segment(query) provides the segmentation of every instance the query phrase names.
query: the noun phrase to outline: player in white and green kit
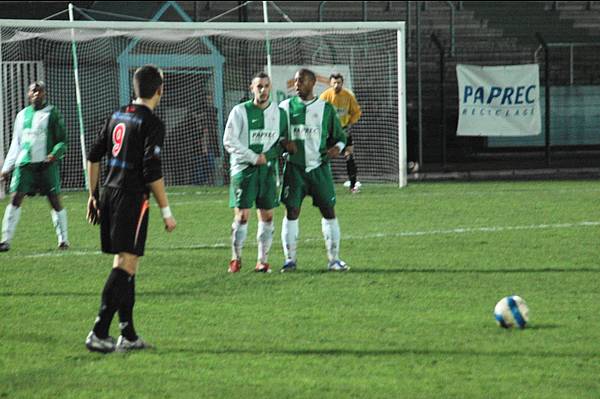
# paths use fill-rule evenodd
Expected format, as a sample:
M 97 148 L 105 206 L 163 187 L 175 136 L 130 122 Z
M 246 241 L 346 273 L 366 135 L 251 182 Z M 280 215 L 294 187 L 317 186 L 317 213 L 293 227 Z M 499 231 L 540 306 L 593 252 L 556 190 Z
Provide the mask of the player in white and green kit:
M 66 128 L 60 112 L 46 101 L 46 90 L 44 82 L 38 81 L 29 85 L 28 96 L 30 105 L 19 112 L 15 120 L 13 137 L 9 151 L 0 173 L 0 179 L 5 180 L 14 169 L 10 187 L 12 198 L 6 209 L 2 223 L 2 237 L 0 243 L 0 252 L 8 251 L 20 217 L 22 203 L 25 196 L 39 194 L 47 196 L 52 208 L 51 212 L 52 220 L 56 231 L 60 250 L 69 248 L 67 225 L 67 214 L 60 201 L 60 182 L 59 161 L 64 157 L 67 143 Z
M 258 256 L 255 272 L 271 272 L 267 257 L 271 246 L 274 229 L 273 218 L 273 210 L 278 204 L 276 181 L 278 160 L 284 148 L 293 153 L 294 145 L 286 140 L 288 123 L 285 113 L 269 98 L 271 83 L 268 75 L 262 72 L 254 76 L 250 87 L 253 94 L 253 99 L 235 106 L 230 113 L 223 138 L 224 147 L 230 154 L 230 207 L 236 209 L 232 226 L 232 256 L 229 266 L 228 272 L 235 273 L 240 271 L 243 245 L 247 235 L 250 208 L 256 204 L 259 221 L 257 234 Z
M 315 73 L 307 69 L 301 69 L 295 74 L 294 81 L 297 96 L 282 102 L 280 106 L 288 114 L 290 138 L 298 146 L 295 154 L 289 156 L 285 166 L 283 189 L 280 197 L 286 208 L 286 216 L 283 221 L 281 234 L 285 261 L 282 272 L 294 271 L 296 267 L 296 250 L 299 231 L 299 217 L 303 199 L 307 194 L 312 197 L 314 206 L 318 207 L 322 215 L 322 229 L 328 256 L 328 271 L 345 271 L 350 269 L 339 257 L 340 230 L 334 207 L 336 199 L 329 159 L 337 157 L 345 147 L 346 137 L 335 110 L 331 104 L 320 99 L 312 94 L 316 79 Z

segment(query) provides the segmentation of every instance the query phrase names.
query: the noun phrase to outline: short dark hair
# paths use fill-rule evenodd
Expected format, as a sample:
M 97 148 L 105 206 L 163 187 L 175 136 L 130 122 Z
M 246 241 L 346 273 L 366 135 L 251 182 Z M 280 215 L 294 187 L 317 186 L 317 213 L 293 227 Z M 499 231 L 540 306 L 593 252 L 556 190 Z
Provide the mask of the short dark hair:
M 134 74 L 134 90 L 136 97 L 148 99 L 152 98 L 163 83 L 162 71 L 154 65 L 144 65 L 136 70 Z
M 344 79 L 344 78 L 342 74 L 340 73 L 332 73 L 330 76 L 330 80 L 333 79 L 341 79 L 343 83 Z
M 299 73 L 301 77 L 308 76 L 312 81 L 316 81 L 316 77 L 315 73 L 311 70 L 306 68 L 300 68 L 297 73 Z
M 266 78 L 270 80 L 270 79 L 269 75 L 265 72 L 264 71 L 260 71 L 255 74 L 254 75 L 251 80 L 252 81 L 257 78 L 262 79 Z
M 41 80 L 39 80 L 32 82 L 28 87 L 29 91 L 37 87 L 38 89 L 42 91 L 46 91 L 46 86 L 45 82 Z

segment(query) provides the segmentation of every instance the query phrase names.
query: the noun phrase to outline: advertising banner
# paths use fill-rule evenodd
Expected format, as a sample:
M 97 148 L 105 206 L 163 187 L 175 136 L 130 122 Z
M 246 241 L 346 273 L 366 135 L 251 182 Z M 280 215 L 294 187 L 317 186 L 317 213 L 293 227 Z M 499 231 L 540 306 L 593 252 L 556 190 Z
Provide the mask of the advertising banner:
M 457 69 L 459 104 L 459 117 L 457 131 L 457 135 L 462 136 L 531 136 L 540 134 L 542 130 L 540 104 L 539 68 L 537 64 L 510 66 L 483 66 L 464 65 L 458 64 Z

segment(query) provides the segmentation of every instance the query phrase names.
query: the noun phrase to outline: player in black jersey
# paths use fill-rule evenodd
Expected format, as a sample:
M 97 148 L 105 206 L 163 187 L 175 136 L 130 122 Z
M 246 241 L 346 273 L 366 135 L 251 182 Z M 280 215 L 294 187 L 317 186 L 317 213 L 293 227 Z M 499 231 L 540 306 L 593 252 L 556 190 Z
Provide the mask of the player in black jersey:
M 93 328 L 86 340 L 86 347 L 92 351 L 107 352 L 149 348 L 148 344 L 137 335 L 133 323 L 133 310 L 135 299 L 135 276 L 140 258 L 144 253 L 149 213 L 148 197 L 151 190 L 160 208 L 166 230 L 171 233 L 177 225 L 169 209 L 161 168 L 161 155 L 165 132 L 164 123 L 152 112 L 158 105 L 163 92 L 163 75 L 161 70 L 150 64 L 138 69 L 134 75 L 134 89 L 137 98 L 129 105 L 122 107 L 111 115 L 105 123 L 88 155 L 88 172 L 89 194 L 87 217 L 91 224 L 100 223 L 102 252 L 115 254 L 112 270 L 103 289 L 100 309 Z M 107 172 L 101 196 L 97 197 L 99 178 L 100 159 L 107 155 Z M 114 315 L 118 310 L 121 334 L 116 343 L 109 335 L 109 328 Z

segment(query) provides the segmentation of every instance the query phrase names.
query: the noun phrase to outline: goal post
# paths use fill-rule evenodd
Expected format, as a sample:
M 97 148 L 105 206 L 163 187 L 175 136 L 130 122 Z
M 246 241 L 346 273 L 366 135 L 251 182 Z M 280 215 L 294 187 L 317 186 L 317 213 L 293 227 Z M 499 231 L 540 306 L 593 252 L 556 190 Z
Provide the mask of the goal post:
M 61 111 L 68 129 L 69 148 L 61 170 L 64 188 L 82 189 L 86 184 L 81 166 L 82 156 L 93 141 L 105 118 L 132 98 L 132 76 L 136 68 L 147 63 L 155 64 L 165 71 L 165 93 L 156 111 L 167 127 L 163 160 L 167 185 L 218 185 L 227 183 L 227 156 L 222 147 L 223 128 L 229 111 L 244 98 L 248 98 L 249 81 L 256 72 L 266 69 L 268 55 L 272 63 L 273 100 L 277 101 L 294 94 L 291 86 L 294 70 L 303 67 L 313 68 L 318 78 L 315 94 L 326 89 L 330 72 L 342 72 L 347 88 L 354 92 L 363 112 L 361 119 L 352 129 L 359 180 L 366 182 L 397 182 L 401 188 L 407 184 L 406 150 L 405 22 L 269 23 L 223 23 L 59 21 L 0 20 L 0 62 L 41 62 L 47 83 L 49 101 Z M 14 82 L 10 76 L 0 76 L 1 107 L 0 160 L 10 145 L 14 111 L 20 106 L 16 100 L 25 89 Z M 346 177 L 344 159 L 332 161 L 335 181 L 343 181 Z M 77 65 L 79 90 L 74 78 L 74 65 Z M 78 90 L 82 118 L 78 117 Z M 85 133 L 83 139 L 79 140 L 80 125 Z

